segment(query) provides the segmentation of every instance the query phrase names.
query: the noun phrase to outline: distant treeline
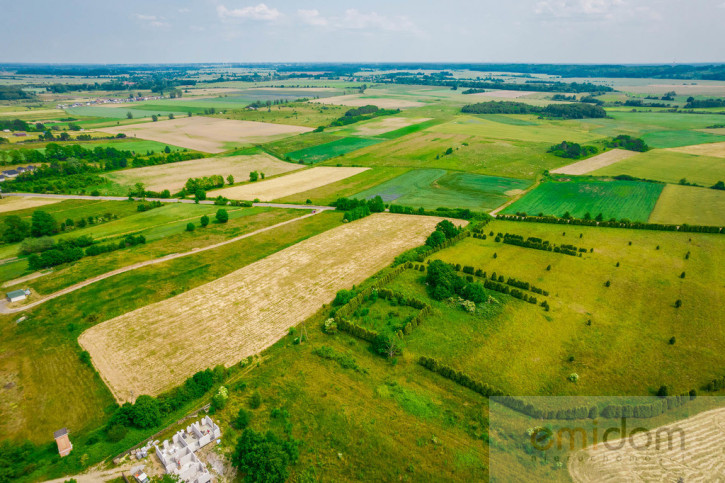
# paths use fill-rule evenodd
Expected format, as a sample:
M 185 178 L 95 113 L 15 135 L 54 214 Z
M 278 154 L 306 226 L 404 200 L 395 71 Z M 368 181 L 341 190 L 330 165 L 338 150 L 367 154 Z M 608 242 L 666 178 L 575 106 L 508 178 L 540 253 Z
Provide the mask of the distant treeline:
M 587 226 L 618 228 L 654 230 L 659 231 L 671 231 L 721 234 L 725 234 L 725 228 L 717 226 L 693 225 L 684 224 L 678 225 L 635 222 L 624 219 L 618 221 L 613 218 L 608 221 L 599 221 L 596 219 L 587 219 L 561 218 L 553 216 L 529 216 L 524 213 L 519 213 L 515 215 L 497 215 L 497 219 L 507 221 L 529 222 L 555 224 L 565 224 Z
M 0 100 L 13 100 L 34 99 L 35 95 L 31 92 L 29 92 L 22 90 L 22 86 L 16 85 L 0 85 Z
M 373 105 L 367 105 L 348 110 L 343 116 L 331 122 L 330 127 L 347 125 L 381 116 L 390 115 L 400 113 L 400 109 L 381 109 Z M 322 127 L 317 129 L 321 131 Z
M 713 99 L 697 100 L 693 99 L 688 101 L 684 107 L 685 109 L 704 108 L 712 108 L 725 107 L 725 99 Z
M 481 114 L 537 114 L 543 117 L 549 117 L 567 119 L 600 118 L 606 117 L 606 111 L 599 106 L 586 103 L 572 104 L 551 104 L 545 107 L 531 105 L 524 103 L 508 101 L 491 101 L 462 106 L 462 113 Z
M 506 90 L 548 92 L 569 92 L 584 93 L 609 92 L 615 90 L 610 87 L 588 83 L 548 81 L 527 81 L 523 83 L 513 83 L 494 80 L 468 80 L 443 78 L 435 75 L 421 75 L 402 72 L 387 74 L 375 77 L 377 82 L 411 85 L 430 85 L 450 87 L 454 89 L 462 88 L 477 89 Z

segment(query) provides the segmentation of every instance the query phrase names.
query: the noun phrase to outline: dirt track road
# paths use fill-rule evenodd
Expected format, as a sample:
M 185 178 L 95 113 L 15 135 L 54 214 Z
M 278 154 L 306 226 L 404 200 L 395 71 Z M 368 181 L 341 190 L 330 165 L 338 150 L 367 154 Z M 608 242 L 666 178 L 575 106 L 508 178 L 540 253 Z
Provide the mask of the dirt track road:
M 207 250 L 214 249 L 279 227 L 294 222 L 313 216 L 321 212 L 321 210 L 316 210 L 311 213 L 248 233 L 231 239 L 201 248 L 197 248 L 187 252 L 171 254 L 166 256 L 138 263 L 117 269 L 72 285 L 47 296 L 41 299 L 25 305 L 11 308 L 7 306 L 7 299 L 0 300 L 0 313 L 5 314 L 11 314 L 26 311 L 48 301 L 87 286 L 96 282 L 127 272 L 143 267 L 164 262 L 175 259 L 197 254 Z

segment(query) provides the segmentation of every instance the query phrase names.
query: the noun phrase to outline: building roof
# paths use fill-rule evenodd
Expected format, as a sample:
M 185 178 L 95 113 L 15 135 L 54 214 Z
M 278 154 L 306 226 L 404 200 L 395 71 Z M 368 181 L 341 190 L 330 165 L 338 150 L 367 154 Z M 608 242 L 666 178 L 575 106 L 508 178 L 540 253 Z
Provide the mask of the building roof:
M 19 296 L 25 296 L 26 294 L 27 293 L 23 290 L 15 290 L 7 293 L 7 297 L 12 298 Z M 59 431 L 65 431 L 67 432 L 65 428 L 62 430 Z
M 56 439 L 68 434 L 68 432 L 67 428 L 63 428 L 54 432 L 54 438 Z
M 1 172 L 5 175 L 15 175 L 19 174 L 19 172 L 15 170 L 8 170 Z

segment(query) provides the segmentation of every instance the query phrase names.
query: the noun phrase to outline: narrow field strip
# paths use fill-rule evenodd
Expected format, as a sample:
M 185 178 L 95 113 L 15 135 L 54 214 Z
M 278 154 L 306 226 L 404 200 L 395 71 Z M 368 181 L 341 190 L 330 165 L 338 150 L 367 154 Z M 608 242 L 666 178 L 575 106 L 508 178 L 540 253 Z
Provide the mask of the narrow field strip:
M 638 154 L 637 152 L 617 149 L 613 149 L 590 158 L 555 169 L 549 172 L 556 174 L 581 175 L 589 173 L 594 170 L 606 167 Z
M 90 328 L 79 337 L 79 344 L 91 354 L 94 365 L 118 401 L 130 401 L 142 394 L 157 394 L 180 383 L 198 371 L 221 364 L 229 366 L 270 346 L 287 333 L 288 329 L 308 317 L 333 298 L 337 291 L 359 283 L 391 263 L 396 255 L 422 243 L 441 218 L 381 213 L 329 230 L 242 268 L 217 280 L 174 297 L 133 311 Z
M 214 191 L 214 195 L 240 200 L 253 200 L 270 201 L 313 189 L 348 178 L 371 168 L 337 167 L 316 167 L 276 178 Z

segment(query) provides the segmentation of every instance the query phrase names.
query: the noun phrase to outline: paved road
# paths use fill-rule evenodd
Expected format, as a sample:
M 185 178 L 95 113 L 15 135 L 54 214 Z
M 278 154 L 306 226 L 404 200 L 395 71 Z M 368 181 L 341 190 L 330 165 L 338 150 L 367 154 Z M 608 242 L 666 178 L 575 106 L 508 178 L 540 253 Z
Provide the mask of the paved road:
M 147 266 L 164 262 L 175 259 L 197 254 L 202 252 L 220 247 L 258 234 L 267 231 L 272 230 L 284 225 L 313 216 L 322 212 L 320 210 L 270 226 L 262 228 L 246 234 L 208 246 L 193 249 L 187 252 L 171 254 L 158 258 L 141 262 L 114 270 L 106 273 L 83 281 L 60 290 L 41 299 L 25 305 L 13 308 L 7 307 L 7 299 L 0 300 L 0 313 L 7 314 L 16 313 L 28 310 L 50 300 L 69 293 L 104 279 L 123 273 Z
M 92 200 L 117 201 L 126 201 L 129 197 L 105 196 L 70 195 L 50 194 L 23 193 L 2 193 L 2 197 L 12 196 L 46 198 L 69 199 Z M 265 202 L 253 203 L 253 206 L 283 208 L 311 210 L 333 210 L 336 208 L 329 206 L 323 206 L 299 204 L 270 203 Z M 146 198 L 145 201 L 158 201 L 164 203 L 183 203 L 194 204 L 196 200 L 186 199 L 164 198 Z M 213 200 L 205 200 L 199 202 L 200 204 L 211 205 L 215 204 Z M 145 199 L 139 198 L 133 198 L 137 201 L 142 201 Z

